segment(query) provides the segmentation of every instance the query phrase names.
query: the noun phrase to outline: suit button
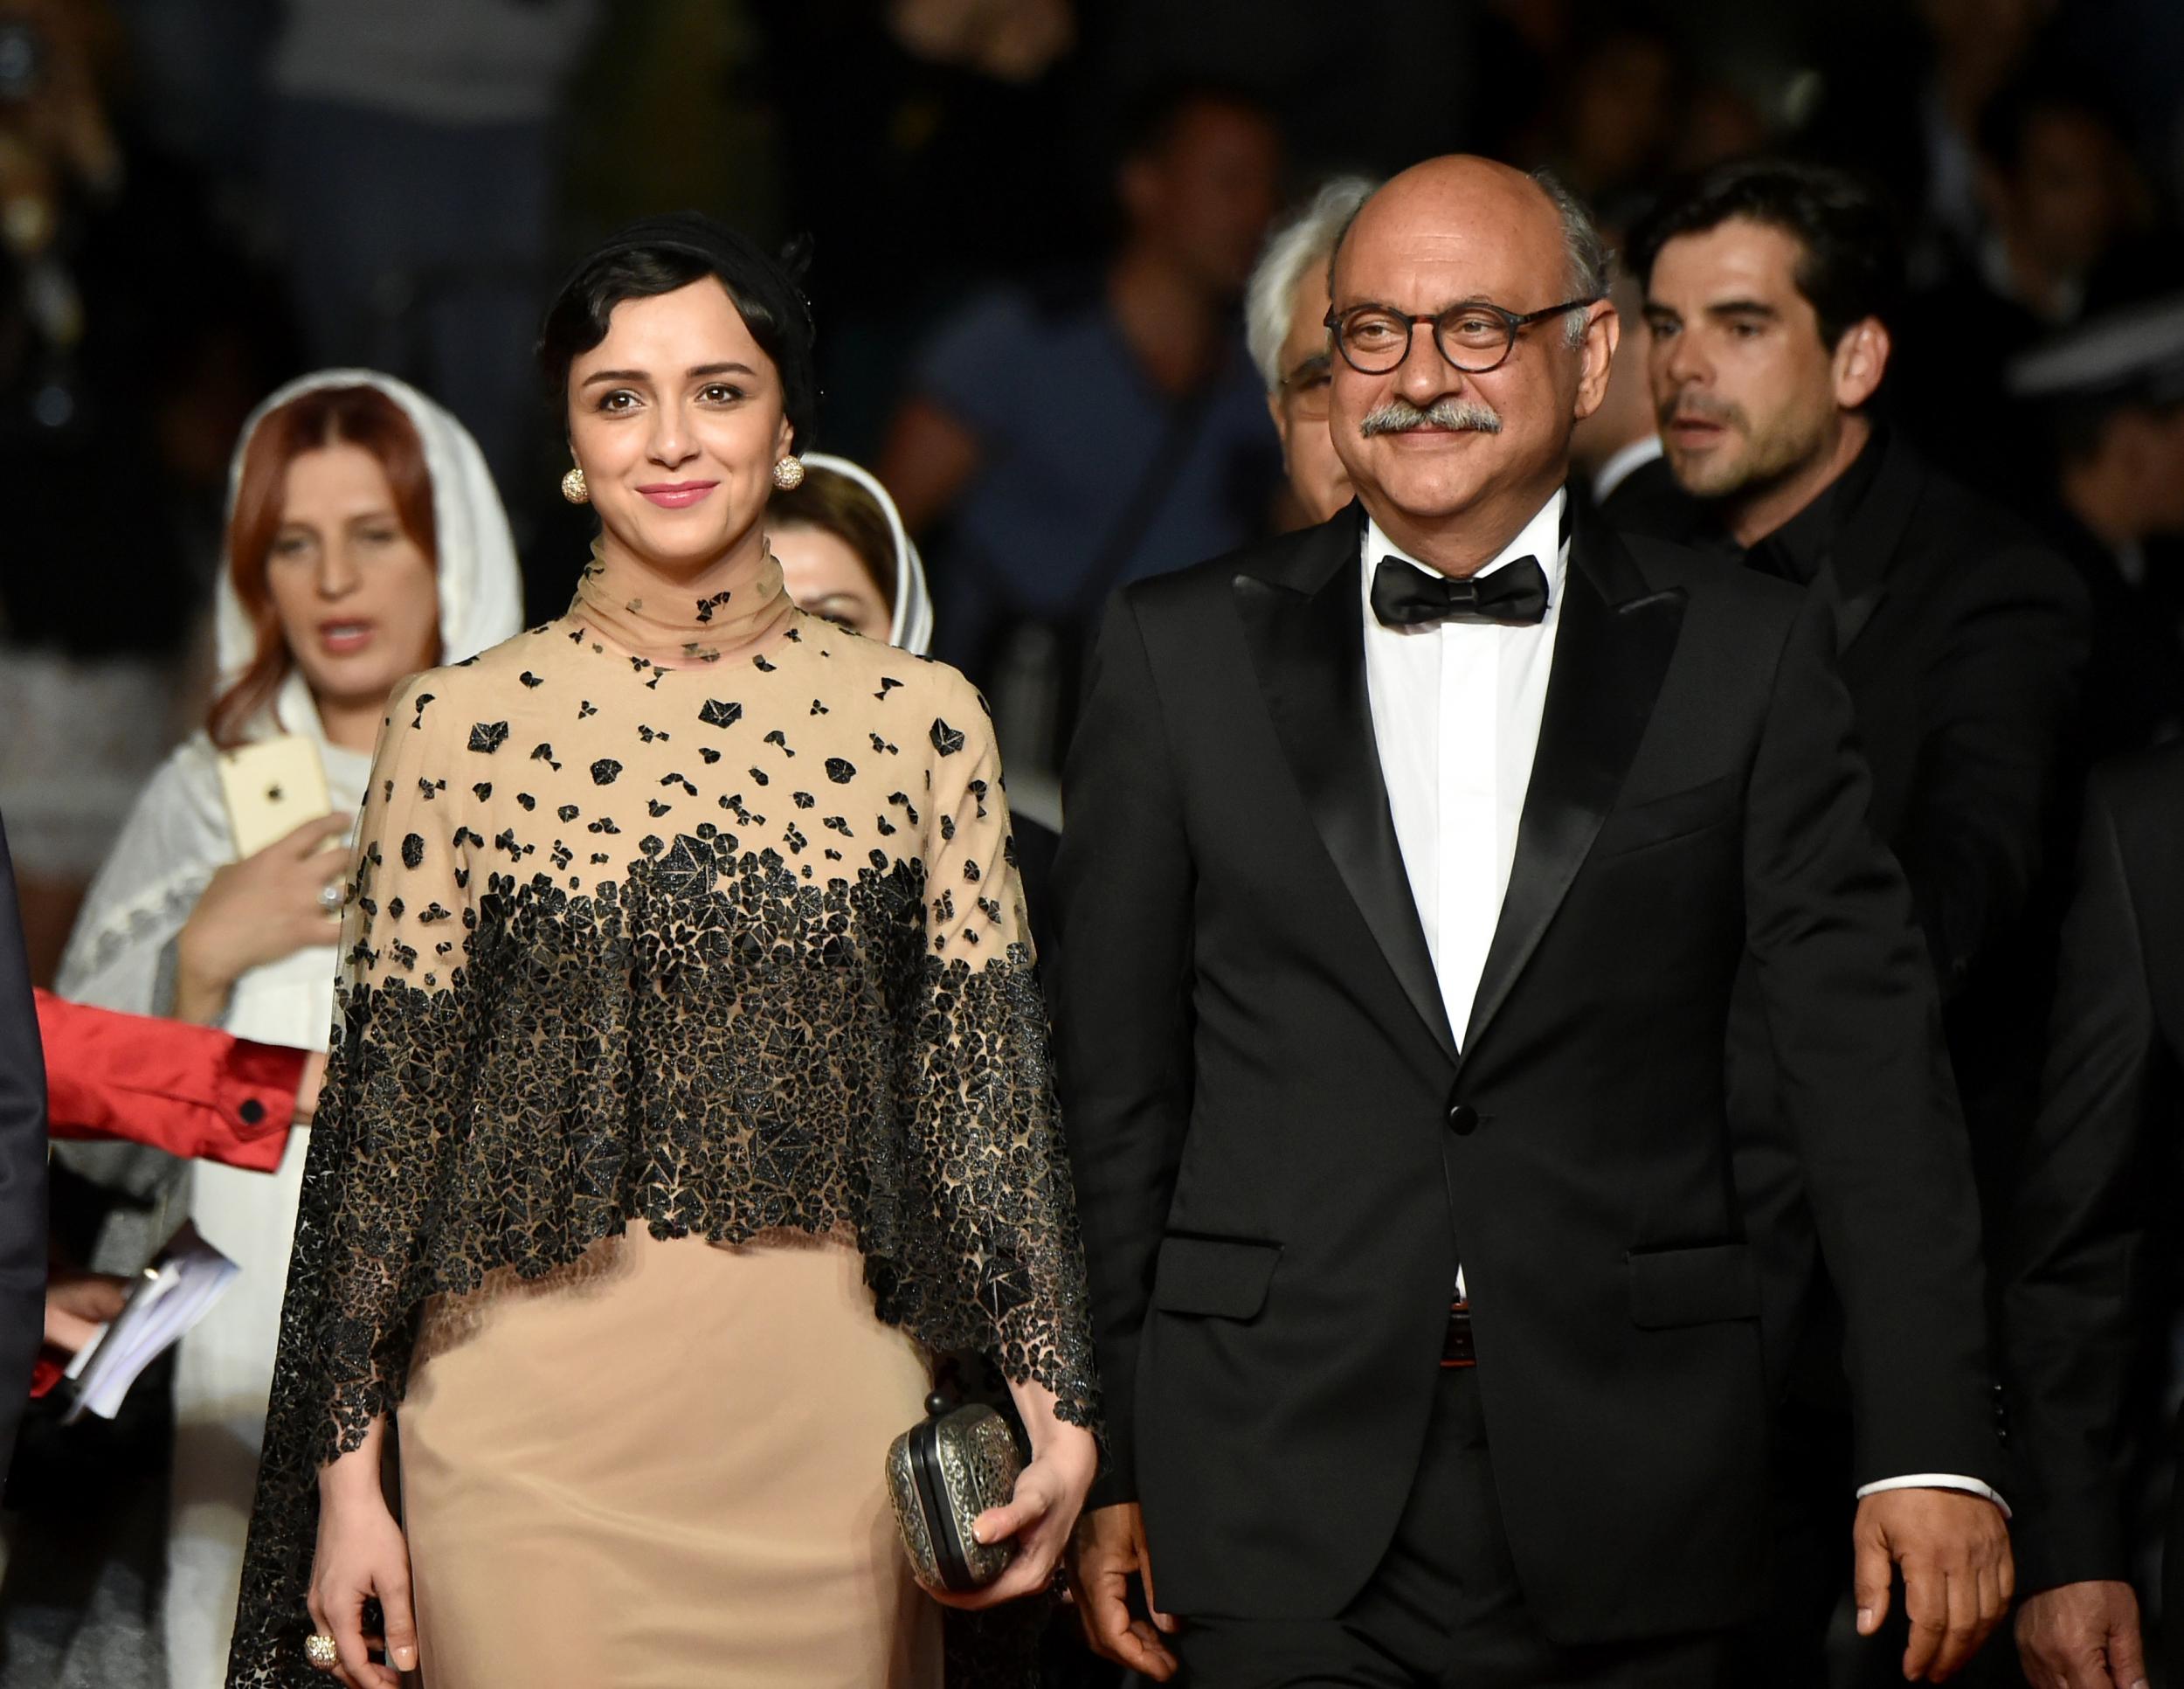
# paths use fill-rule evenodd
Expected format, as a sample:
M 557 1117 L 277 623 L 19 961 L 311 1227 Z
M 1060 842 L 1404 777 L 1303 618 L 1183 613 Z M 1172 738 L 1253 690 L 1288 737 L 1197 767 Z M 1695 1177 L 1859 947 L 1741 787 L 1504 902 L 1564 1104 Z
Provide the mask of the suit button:
M 1474 1131 L 1479 1123 L 1480 1117 L 1475 1108 L 1466 1104 L 1452 1103 L 1447 1110 L 1446 1119 L 1449 1129 L 1459 1135 L 1468 1135 Z
M 238 1113 L 243 1123 L 247 1125 L 256 1125 L 263 1120 L 266 1111 L 263 1104 L 254 1097 L 245 1099 L 238 1107 Z

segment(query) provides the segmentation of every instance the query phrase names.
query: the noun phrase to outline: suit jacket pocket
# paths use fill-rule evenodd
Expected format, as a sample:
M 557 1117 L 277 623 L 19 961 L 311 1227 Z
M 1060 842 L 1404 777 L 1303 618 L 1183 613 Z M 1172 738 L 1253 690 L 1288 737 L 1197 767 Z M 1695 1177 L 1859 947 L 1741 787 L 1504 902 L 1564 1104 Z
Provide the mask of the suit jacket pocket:
M 1590 854 L 1596 858 L 1663 842 L 1707 829 L 1735 817 L 1740 811 L 1740 792 L 1735 776 L 1725 776 L 1611 813 L 1605 820 Z
M 1282 1246 L 1265 1242 L 1171 1234 L 1163 1241 L 1158 1257 L 1151 1305 L 1160 1312 L 1247 1319 L 1255 1317 L 1262 1308 Z
M 1632 1319 L 1640 1328 L 1658 1329 L 1757 1318 L 1760 1310 L 1760 1285 L 1757 1263 L 1747 1243 L 1727 1243 L 1694 1248 L 1630 1253 L 1626 1258 Z

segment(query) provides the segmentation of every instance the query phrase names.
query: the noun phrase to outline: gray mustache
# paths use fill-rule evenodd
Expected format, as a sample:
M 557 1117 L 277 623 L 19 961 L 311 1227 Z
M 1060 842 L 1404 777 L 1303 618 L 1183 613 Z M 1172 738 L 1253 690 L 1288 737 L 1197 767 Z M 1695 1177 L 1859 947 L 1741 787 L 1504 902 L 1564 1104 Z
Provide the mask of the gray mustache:
M 1366 438 L 1421 428 L 1498 434 L 1503 429 L 1503 420 L 1496 412 L 1482 402 L 1442 398 L 1422 409 L 1401 398 L 1394 398 L 1370 412 L 1359 424 L 1360 435 Z

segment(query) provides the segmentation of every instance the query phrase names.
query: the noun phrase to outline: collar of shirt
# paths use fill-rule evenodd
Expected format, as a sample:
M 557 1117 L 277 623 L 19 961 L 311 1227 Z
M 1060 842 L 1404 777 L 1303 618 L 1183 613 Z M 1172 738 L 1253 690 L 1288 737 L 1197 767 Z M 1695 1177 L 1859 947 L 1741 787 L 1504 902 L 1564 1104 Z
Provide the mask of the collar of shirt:
M 1569 543 L 1563 536 L 1563 516 L 1568 495 L 1565 488 L 1559 488 L 1510 542 L 1475 574 L 1488 575 L 1527 555 L 1536 558 L 1547 579 L 1549 619 L 1555 618 L 1561 601 Z M 1371 588 L 1373 573 L 1383 557 L 1393 557 L 1431 576 L 1439 573 L 1395 544 L 1368 515 L 1362 542 L 1360 589 L 1369 630 L 1382 627 L 1371 609 Z M 1441 628 L 1469 627 L 1473 624 L 1441 623 L 1424 626 L 1381 630 L 1403 638 L 1437 632 Z
M 1800 585 L 1810 585 L 1828 562 L 1842 523 L 1863 498 L 1877 472 L 1883 453 L 1881 432 L 1876 428 L 1854 460 L 1811 501 L 1781 526 L 1745 550 L 1745 559 L 1756 567 Z

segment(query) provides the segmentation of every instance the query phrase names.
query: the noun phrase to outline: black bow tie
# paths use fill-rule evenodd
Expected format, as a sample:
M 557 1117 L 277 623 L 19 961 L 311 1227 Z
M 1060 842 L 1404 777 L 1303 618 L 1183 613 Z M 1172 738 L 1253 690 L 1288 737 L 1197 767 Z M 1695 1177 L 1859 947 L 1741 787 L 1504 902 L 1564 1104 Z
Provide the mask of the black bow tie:
M 1381 623 L 1391 627 L 1427 626 L 1446 620 L 1536 626 L 1543 620 L 1548 603 L 1547 580 L 1537 558 L 1526 555 L 1489 574 L 1462 579 L 1430 574 L 1401 558 L 1384 556 L 1376 567 L 1370 594 L 1373 612 Z

